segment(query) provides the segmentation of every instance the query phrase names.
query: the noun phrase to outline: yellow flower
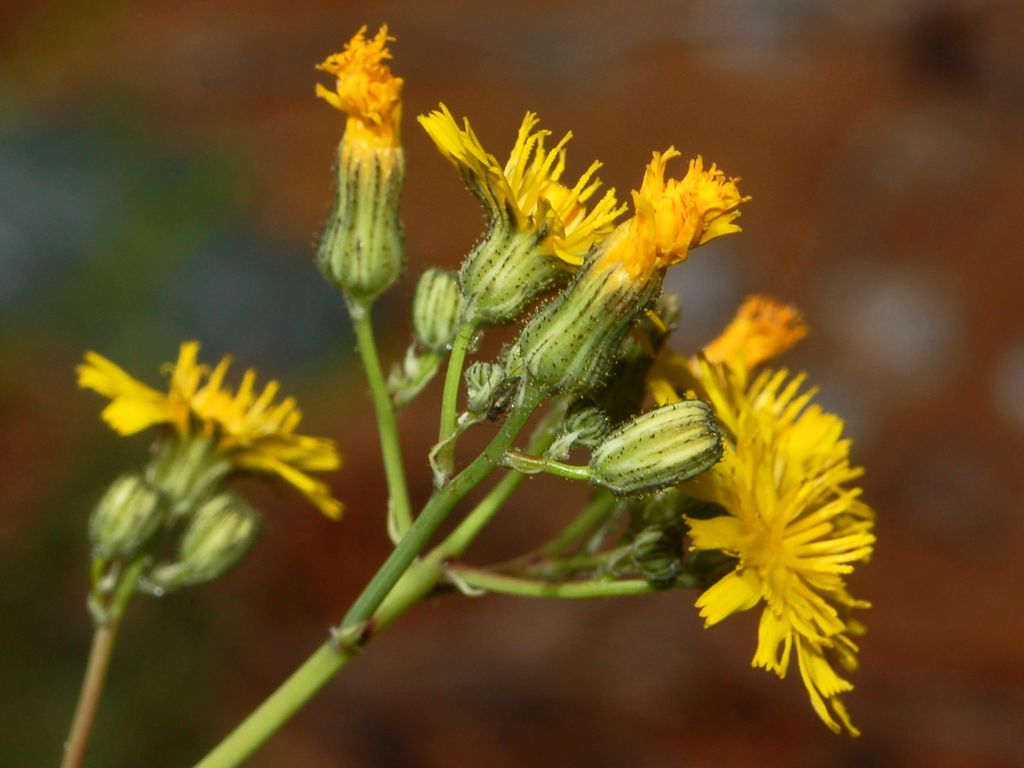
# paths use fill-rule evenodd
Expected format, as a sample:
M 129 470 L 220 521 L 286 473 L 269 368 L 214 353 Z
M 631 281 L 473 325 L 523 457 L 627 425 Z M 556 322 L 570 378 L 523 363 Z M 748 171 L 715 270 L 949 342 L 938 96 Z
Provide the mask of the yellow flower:
M 559 181 L 565 169 L 566 154 L 565 147 L 573 134 L 568 133 L 549 151 L 543 144 L 551 131 L 534 129 L 538 122 L 536 114 L 528 112 L 524 117 L 508 160 L 503 167 L 495 156 L 486 151 L 466 119 L 461 129 L 445 105 L 441 104 L 439 109 L 417 119 L 445 157 L 453 164 L 468 187 L 486 207 L 493 222 L 500 221 L 520 231 L 531 231 L 541 235 L 540 249 L 572 266 L 578 266 L 591 246 L 611 231 L 615 220 L 625 209 L 617 205 L 614 190 L 609 190 L 588 213 L 585 205 L 602 183 L 593 176 L 602 164 L 596 160 L 570 189 Z
M 765 362 L 781 354 L 807 335 L 808 329 L 799 311 L 793 305 L 786 305 L 766 296 L 751 296 L 741 305 L 733 319 L 721 334 L 703 348 L 703 357 L 712 363 L 724 363 L 734 370 L 750 371 Z
M 307 474 L 340 468 L 341 460 L 332 440 L 295 434 L 302 415 L 292 397 L 275 403 L 279 388 L 278 382 L 272 380 L 258 395 L 255 389 L 255 371 L 248 369 L 236 393 L 223 384 L 231 360 L 225 356 L 213 370 L 198 363 L 199 343 L 192 341 L 181 344 L 178 359 L 171 370 L 170 385 L 166 394 L 141 383 L 111 361 L 94 352 L 86 352 L 84 364 L 77 366 L 78 386 L 95 391 L 112 400 L 100 415 L 120 435 L 130 435 L 152 426 L 169 425 L 182 437 L 199 436 L 212 439 L 217 451 L 237 469 L 277 476 L 296 488 L 329 517 L 339 518 L 342 508 L 326 484 Z
M 745 300 L 723 332 L 703 348 L 700 356 L 709 362 L 725 364 L 742 379 L 759 366 L 783 353 L 808 334 L 808 329 L 798 309 L 766 296 L 754 295 Z M 687 358 L 663 346 L 647 378 L 648 389 L 657 403 L 662 405 L 679 401 L 678 392 L 699 387 L 700 366 L 697 357 Z
M 872 510 L 859 500 L 861 490 L 848 484 L 862 474 L 848 462 L 850 442 L 842 438 L 843 421 L 810 402 L 815 390 L 801 391 L 805 376 L 790 377 L 786 371 L 764 371 L 747 386 L 731 368 L 700 361 L 700 379 L 726 433 L 724 459 L 706 473 L 680 487 L 688 494 L 720 504 L 727 514 L 709 519 L 688 519 L 693 550 L 720 550 L 737 558 L 736 568 L 701 595 L 696 604 L 709 627 L 734 613 L 763 604 L 757 649 L 752 664 L 785 676 L 793 650 L 814 710 L 830 729 L 858 735 L 839 696 L 854 686 L 835 669 L 855 670 L 857 646 L 851 637 L 864 633 L 862 625 L 849 617 L 852 610 L 869 606 L 853 597 L 846 591 L 845 578 L 855 563 L 869 559 L 874 543 Z
M 640 190 L 633 190 L 635 215 L 620 227 L 619 248 L 606 250 L 602 257 L 610 263 L 617 262 L 625 273 L 623 279 L 638 280 L 647 279 L 656 272 L 686 260 L 689 250 L 720 236 L 741 231 L 735 220 L 740 216 L 739 205 L 751 199 L 740 195 L 735 178 L 727 178 L 714 164 L 706 171 L 700 156 L 690 161 L 687 174 L 681 179 L 664 180 L 666 162 L 681 155 L 671 146 L 665 153 L 654 152 L 652 160 L 647 167 Z
M 329 57 L 316 68 L 337 77 L 334 91 L 316 84 L 316 94 L 340 111 L 347 113 L 345 141 L 349 143 L 363 143 L 375 148 L 397 147 L 400 141 L 401 95 L 403 80 L 394 76 L 386 62 L 391 56 L 386 44 L 396 39 L 388 35 L 387 25 L 383 25 L 372 40 L 365 37 L 366 28 L 365 24 L 348 43 L 343 51 Z
M 723 235 L 741 231 L 734 221 L 740 214 L 737 206 L 749 199 L 740 195 L 734 179 L 728 179 L 714 166 L 705 172 L 701 158 L 691 161 L 685 178 L 664 180 L 665 162 L 680 155 L 673 147 L 662 153 L 654 152 L 639 190 L 633 192 L 635 215 L 618 226 L 592 250 L 570 286 L 534 316 L 518 342 L 523 360 L 534 381 L 553 391 L 588 393 L 604 383 L 619 353 L 622 341 L 640 315 L 649 310 L 661 292 L 662 280 L 669 266 L 685 261 L 690 249 Z

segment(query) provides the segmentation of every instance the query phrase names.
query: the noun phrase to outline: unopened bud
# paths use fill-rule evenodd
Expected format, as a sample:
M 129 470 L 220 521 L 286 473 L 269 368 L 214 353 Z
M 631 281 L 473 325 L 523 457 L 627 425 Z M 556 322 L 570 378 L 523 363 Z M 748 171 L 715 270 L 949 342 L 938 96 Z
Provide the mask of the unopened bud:
M 544 236 L 534 232 L 522 232 L 496 221 L 488 233 L 465 259 L 459 273 L 459 279 L 466 302 L 466 318 L 475 325 L 503 325 L 509 323 L 521 314 L 532 301 L 545 291 L 566 280 L 568 276 L 568 265 L 544 253 L 540 247 Z
M 595 448 L 605 439 L 611 428 L 609 418 L 603 411 L 587 401 L 576 401 L 567 411 L 563 423 L 563 432 L 576 434 L 574 442 L 588 448 Z
M 718 461 L 722 453 L 721 439 L 711 408 L 699 400 L 688 400 L 658 408 L 636 417 L 614 430 L 594 452 L 590 464 L 592 481 L 622 495 L 649 492 L 670 486 L 697 475 Z
M 623 340 L 638 318 L 655 300 L 661 290 L 661 272 L 634 280 L 628 277 L 617 263 L 609 265 L 607 256 L 626 233 L 622 232 L 603 241 L 589 257 L 570 285 L 537 313 L 525 328 L 518 342 L 521 358 L 532 381 L 550 392 L 569 392 L 584 395 L 594 392 L 604 384 L 621 350 Z
M 89 533 L 93 556 L 99 558 L 131 558 L 138 554 L 148 543 L 159 529 L 166 517 L 166 511 L 159 492 L 152 488 L 140 475 L 128 474 L 120 477 L 111 484 L 93 511 L 89 521 Z
M 413 300 L 412 318 L 416 340 L 424 347 L 436 352 L 446 351 L 450 346 L 455 336 L 463 302 L 458 283 L 458 279 L 454 273 L 436 269 L 429 269 L 422 274 L 417 284 Z
M 640 531 L 633 540 L 631 547 L 631 554 L 635 565 L 648 580 L 657 583 L 665 583 L 673 581 L 682 570 L 682 539 L 681 530 L 657 527 L 650 527 Z
M 190 514 L 197 504 L 215 493 L 230 470 L 230 464 L 218 453 L 210 438 L 194 437 L 167 441 L 161 448 L 146 470 L 146 480 L 163 494 L 170 507 L 171 516 L 178 517 Z
M 199 507 L 185 529 L 179 545 L 177 562 L 155 568 L 150 580 L 159 588 L 170 589 L 214 580 L 231 568 L 244 556 L 258 537 L 260 530 L 260 515 L 245 501 L 233 493 L 223 493 L 208 500 Z
M 399 203 L 405 174 L 404 154 L 401 146 L 370 147 L 363 143 L 342 141 L 339 146 L 336 170 L 336 195 L 334 207 L 328 219 L 318 247 L 317 262 L 323 274 L 357 299 L 371 301 L 388 288 L 398 279 L 404 266 L 404 237 L 398 214 Z
M 464 375 L 466 384 L 467 398 L 467 410 L 474 414 L 485 414 L 491 411 L 495 404 L 502 400 L 508 390 L 506 373 L 503 365 L 487 362 L 475 362 L 467 368 Z

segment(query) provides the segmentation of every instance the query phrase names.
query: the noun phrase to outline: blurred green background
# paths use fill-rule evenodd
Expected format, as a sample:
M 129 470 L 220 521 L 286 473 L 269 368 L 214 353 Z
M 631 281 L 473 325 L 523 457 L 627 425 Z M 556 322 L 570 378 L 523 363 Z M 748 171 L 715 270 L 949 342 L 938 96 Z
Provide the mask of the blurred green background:
M 481 212 L 412 119 L 442 101 L 472 123 L 490 151 L 503 156 L 526 109 L 558 135 L 571 128 L 570 174 L 601 158 L 604 179 L 623 193 L 636 185 L 651 151 L 673 144 L 743 177 L 745 233 L 700 250 L 670 278 L 685 302 L 678 348 L 691 351 L 714 333 L 748 292 L 768 292 L 803 307 L 813 333 L 788 359 L 822 386 L 822 402 L 846 416 L 869 500 L 879 512 L 877 556 L 853 578 L 852 591 L 875 602 L 849 707 L 865 735 L 857 741 L 832 736 L 813 716 L 795 670 L 784 683 L 748 666 L 757 636 L 752 616 L 704 632 L 687 592 L 588 604 L 442 599 L 419 606 L 253 758 L 252 766 L 743 766 L 758 763 L 801 766 L 1007 766 L 1024 764 L 1024 570 L 1022 566 L 1024 418 L 1024 5 L 983 0 L 845 3 L 778 0 L 481 3 L 475 2 L 116 2 L 12 0 L 0 9 L 0 674 L 0 765 L 56 765 L 88 649 L 86 516 L 106 482 L 142 460 L 146 438 L 117 439 L 96 418 L 102 401 L 75 389 L 72 370 L 85 349 L 96 349 L 153 384 L 182 339 L 199 338 L 207 360 L 230 351 L 301 399 L 309 432 L 337 437 L 347 464 L 331 481 L 350 509 L 341 524 L 327 521 L 286 493 L 251 488 L 268 521 L 265 537 L 243 566 L 219 583 L 155 601 L 139 598 L 128 611 L 91 747 L 91 766 L 184 766 L 195 761 L 283 679 L 321 640 L 387 552 L 375 433 L 342 302 L 312 265 L 312 242 L 330 206 L 330 166 L 344 118 L 313 97 L 314 66 L 362 25 L 391 24 L 396 72 L 405 78 L 409 176 L 404 203 L 411 273 L 376 310 L 386 357 L 397 360 L 408 339 L 407 305 L 416 273 L 432 263 L 453 267 L 481 232 Z M 555 480 L 534 480 L 472 554 L 481 560 L 522 551 L 559 525 L 578 498 Z M 430 493 L 424 457 L 436 425 L 436 386 L 401 416 L 415 498 Z

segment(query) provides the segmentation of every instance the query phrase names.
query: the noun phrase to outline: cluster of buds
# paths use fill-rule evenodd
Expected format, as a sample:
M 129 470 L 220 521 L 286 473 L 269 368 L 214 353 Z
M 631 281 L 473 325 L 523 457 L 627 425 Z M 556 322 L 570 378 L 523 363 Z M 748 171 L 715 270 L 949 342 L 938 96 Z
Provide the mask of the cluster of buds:
M 374 398 L 390 497 L 388 524 L 397 549 L 370 585 L 383 601 L 429 592 L 397 588 L 397 579 L 430 571 L 411 567 L 452 506 L 499 466 L 519 473 L 497 487 L 436 550 L 445 560 L 444 578 L 463 590 L 488 589 L 550 596 L 569 586 L 577 598 L 689 586 L 703 590 L 695 604 L 709 625 L 764 603 L 754 664 L 782 676 L 794 655 L 816 712 L 831 729 L 856 732 L 838 695 L 853 687 L 835 669 L 855 667 L 858 624 L 849 614 L 867 605 L 847 593 L 843 576 L 872 553 L 873 512 L 860 501 L 841 420 L 812 405 L 801 375 L 757 370 L 807 332 L 797 310 L 760 297 L 748 301 L 722 335 L 690 358 L 671 352 L 666 343 L 680 315 L 677 297 L 662 292 L 667 269 L 686 261 L 693 249 L 740 230 L 739 182 L 696 155 L 677 179 L 667 174 L 677 149 L 654 152 L 628 207 L 610 189 L 600 196 L 596 160 L 574 182 L 566 181 L 568 132 L 552 147 L 534 112 L 526 112 L 505 163 L 486 150 L 466 119 L 458 122 L 444 104 L 417 120 L 485 210 L 486 229 L 456 270 L 427 269 L 418 280 L 412 302 L 412 339 L 404 359 L 384 382 L 369 320 L 373 303 L 399 279 L 405 265 L 404 238 L 398 210 L 406 168 L 401 140 L 402 80 L 390 71 L 387 26 L 370 39 L 364 26 L 345 48 L 317 67 L 335 78 L 334 88 L 317 85 L 316 95 L 347 116 L 336 158 L 336 195 L 318 247 L 318 267 L 345 295 Z M 259 533 L 261 516 L 226 484 L 238 471 L 270 475 L 295 487 L 329 517 L 340 517 L 341 505 L 313 474 L 341 464 L 331 441 L 294 434 L 300 415 L 290 397 L 275 405 L 276 381 L 256 397 L 251 370 L 235 393 L 222 385 L 229 359 L 212 369 L 196 364 L 197 344 L 183 344 L 168 395 L 155 392 L 92 352 L 79 370 L 80 384 L 112 399 L 103 416 L 122 435 L 156 425 L 162 433 L 148 467 L 115 480 L 94 510 L 89 527 L 94 559 L 94 606 L 110 606 L 127 587 L 159 593 L 216 578 L 241 559 Z M 462 571 L 455 558 L 523 476 L 542 472 L 592 485 L 590 502 L 562 533 L 538 549 L 489 570 Z M 418 396 L 447 360 L 438 441 L 429 455 L 436 490 L 419 516 L 412 515 L 393 410 Z M 456 440 L 472 426 L 505 419 L 490 445 L 457 476 Z M 506 325 L 508 342 L 494 358 L 465 364 L 485 332 Z M 525 451 L 512 447 L 535 409 L 549 406 Z M 341 629 L 362 632 L 374 611 L 367 590 L 352 609 L 366 612 Z
M 186 341 L 170 371 L 170 386 L 166 393 L 150 388 L 104 357 L 90 352 L 78 370 L 79 384 L 111 399 L 102 416 L 114 430 L 127 436 L 152 426 L 158 433 L 149 463 L 140 471 L 121 476 L 110 485 L 93 510 L 88 526 L 92 548 L 94 581 L 90 604 L 99 622 L 115 619 L 126 596 L 139 591 L 157 595 L 218 578 L 238 562 L 257 539 L 262 525 L 257 511 L 227 487 L 232 478 L 243 472 L 265 475 L 292 485 L 330 517 L 340 516 L 341 506 L 326 486 L 308 473 L 339 467 L 340 459 L 332 441 L 294 433 L 302 416 L 291 397 L 274 403 L 279 384 L 270 381 L 260 394 L 255 389 L 255 371 L 248 371 L 236 392 L 223 384 L 231 359 L 226 357 L 212 370 L 198 362 L 199 344 Z

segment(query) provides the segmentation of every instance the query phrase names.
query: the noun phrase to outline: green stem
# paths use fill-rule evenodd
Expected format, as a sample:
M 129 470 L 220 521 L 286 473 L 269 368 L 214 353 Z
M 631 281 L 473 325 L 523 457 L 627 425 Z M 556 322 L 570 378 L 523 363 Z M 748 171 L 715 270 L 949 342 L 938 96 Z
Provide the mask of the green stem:
M 528 477 L 518 472 L 508 472 L 449 535 L 430 553 L 441 558 L 459 557 Z M 533 454 L 540 453 L 547 449 L 553 441 L 562 413 L 561 409 L 554 409 L 537 428 L 527 447 L 527 452 Z
M 666 588 L 657 586 L 644 579 L 616 580 L 602 581 L 597 580 L 570 582 L 549 582 L 526 579 L 458 565 L 449 564 L 448 569 L 467 585 L 490 592 L 526 597 L 568 599 L 586 599 L 642 595 L 664 590 Z
M 239 726 L 198 764 L 195 768 L 227 768 L 239 765 L 286 722 L 328 682 L 372 636 L 433 587 L 443 566 L 440 557 L 429 558 L 416 564 L 414 560 L 457 502 L 497 467 L 501 457 L 524 426 L 542 399 L 542 393 L 529 388 L 524 391 L 522 399 L 488 447 L 461 473 L 435 493 L 411 527 L 354 603 L 336 630 L 333 639 L 322 646 Z
M 518 472 L 526 474 L 535 474 L 543 472 L 567 479 L 589 481 L 591 476 L 589 467 L 584 465 L 573 465 L 552 459 L 530 455 L 513 450 L 506 453 L 504 460 L 504 464 Z
M 343 632 L 369 619 L 399 578 L 423 548 L 457 502 L 496 468 L 505 452 L 540 403 L 543 395 L 538 391 L 528 387 L 523 394 L 523 399 L 512 412 L 488 447 L 463 471 L 448 484 L 434 494 L 410 529 L 349 610 L 338 629 Z
M 373 330 L 370 305 L 350 296 L 346 297 L 356 336 L 358 347 L 366 374 L 376 414 L 384 468 L 389 494 L 389 519 L 393 519 L 397 535 L 403 535 L 412 525 L 412 510 L 405 475 L 394 408 L 388 392 L 379 358 Z
M 90 610 L 93 614 L 95 627 L 82 686 L 64 750 L 61 768 L 79 768 L 83 762 L 103 691 L 119 625 L 128 601 L 134 592 L 137 579 L 146 564 L 146 558 L 140 557 L 125 568 L 117 584 L 105 595 L 95 594 L 101 578 L 104 561 L 94 557 L 92 564 L 93 592 L 90 597 Z M 103 597 L 109 597 L 109 605 L 103 605 Z
M 99 624 L 95 627 L 86 670 L 81 690 L 74 714 L 61 765 L 62 768 L 79 768 L 83 763 L 89 739 L 96 716 L 114 646 L 118 626 L 116 622 Z
M 470 343 L 476 331 L 475 324 L 466 321 L 459 329 L 452 343 L 445 379 L 442 399 L 438 442 L 441 446 L 436 457 L 437 466 L 448 476 L 452 473 L 454 465 L 455 440 L 458 399 L 464 363 Z

